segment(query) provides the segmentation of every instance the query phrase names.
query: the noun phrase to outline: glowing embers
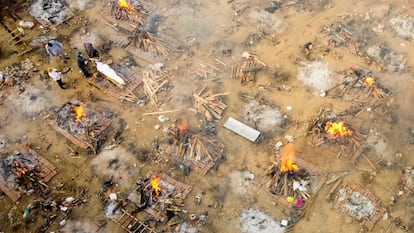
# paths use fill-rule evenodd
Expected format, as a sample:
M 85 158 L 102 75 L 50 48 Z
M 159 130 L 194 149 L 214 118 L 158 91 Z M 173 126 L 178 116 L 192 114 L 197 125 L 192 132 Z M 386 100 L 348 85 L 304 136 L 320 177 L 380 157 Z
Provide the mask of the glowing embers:
M 49 162 L 30 149 L 25 149 L 24 151 L 15 153 L 10 153 L 2 159 L 1 163 L 2 165 L 0 169 L 0 189 L 14 202 L 20 198 L 23 192 L 29 193 L 37 193 L 42 194 L 47 192 L 48 187 L 45 183 L 49 181 L 57 173 L 54 166 Z
M 122 0 L 118 0 L 114 2 L 113 1 L 112 14 L 117 20 L 121 20 L 130 21 L 136 23 L 138 23 L 138 25 L 143 25 L 142 21 L 143 19 L 148 13 L 144 8 L 142 4 L 141 5 L 138 1 Z
M 90 148 L 94 154 L 96 153 L 99 147 L 105 139 L 104 131 L 108 128 L 112 121 L 93 109 L 89 104 L 73 101 L 65 104 L 60 108 L 56 112 L 51 118 L 48 123 L 54 127 L 56 131 L 60 133 L 73 143 L 84 149 Z

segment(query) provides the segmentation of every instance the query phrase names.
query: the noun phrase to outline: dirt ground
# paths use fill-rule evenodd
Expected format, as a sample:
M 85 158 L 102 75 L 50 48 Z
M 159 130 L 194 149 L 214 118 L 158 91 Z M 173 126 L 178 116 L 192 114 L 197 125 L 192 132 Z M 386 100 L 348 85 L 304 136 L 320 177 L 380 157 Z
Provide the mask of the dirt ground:
M 59 226 L 59 217 L 51 221 L 47 232 L 125 232 L 105 215 L 104 205 L 99 196 L 104 180 L 112 174 L 116 184 L 111 190 L 123 198 L 139 177 L 154 171 L 162 171 L 180 181 L 194 186 L 185 203 L 185 211 L 180 218 L 183 223 L 156 227 L 161 232 L 279 232 L 280 221 L 291 219 L 290 209 L 280 204 L 263 186 L 262 181 L 266 168 L 280 156 L 273 149 L 278 142 L 292 138 L 296 149 L 296 156 L 319 168 L 327 180 L 346 171 L 345 181 L 371 191 L 387 211 L 374 226 L 371 232 L 414 232 L 413 187 L 402 188 L 401 184 L 404 168 L 414 166 L 413 150 L 414 132 L 412 106 L 414 81 L 411 67 L 414 61 L 414 20 L 398 26 L 398 20 L 414 16 L 414 4 L 409 0 L 357 1 L 317 0 L 279 1 L 253 0 L 206 1 L 196 0 L 148 1 L 156 6 L 155 13 L 160 16 L 156 31 L 173 39 L 166 44 L 170 52 L 166 58 L 160 61 L 173 76 L 171 88 L 160 96 L 160 105 L 121 102 L 92 86 L 81 73 L 76 63 L 75 54 L 87 42 L 93 43 L 107 62 L 110 58 L 114 63 L 127 59 L 133 59 L 137 65 L 132 68 L 137 74 L 148 68 L 149 62 L 131 54 L 122 47 L 128 42 L 128 36 L 108 24 L 101 14 L 102 1 L 69 1 L 75 16 L 55 27 L 47 24 L 43 26 L 27 12 L 28 3 L 17 3 L 7 7 L 2 3 L 2 16 L 9 10 L 25 20 L 35 22 L 35 28 L 24 30 L 34 49 L 19 57 L 10 41 L 10 35 L 4 27 L 0 27 L 0 70 L 29 58 L 34 67 L 29 77 L 22 78 L 14 85 L 8 86 L 0 81 L 0 154 L 19 151 L 26 143 L 57 167 L 58 174 L 47 184 L 51 190 L 50 199 L 57 201 L 80 194 L 76 190 L 85 189 L 84 202 L 72 208 L 64 226 Z M 216 121 L 217 138 L 225 144 L 224 158 L 204 177 L 192 172 L 188 175 L 164 153 L 168 139 L 161 130 L 167 126 L 187 121 L 191 130 L 205 132 L 206 123 L 202 115 L 189 110 L 192 106 L 192 95 L 206 85 L 216 93 L 228 92 L 224 102 L 228 105 L 221 120 Z M 45 120 L 53 110 L 74 99 L 89 102 L 113 120 L 101 153 L 96 155 L 76 147 L 55 131 Z M 351 116 L 354 128 L 364 135 L 363 145 L 367 148 L 362 156 L 352 163 L 346 155 L 338 155 L 339 144 L 316 145 L 307 133 L 309 124 L 322 108 L 329 108 L 338 113 L 359 107 L 363 110 Z M 325 199 L 334 184 L 323 185 L 301 219 L 290 226 L 289 232 L 331 233 L 348 232 L 368 232 L 357 219 L 336 210 L 332 201 Z M 370 70 L 381 84 L 392 91 L 392 95 L 386 96 L 378 108 L 364 102 L 329 96 L 329 89 L 337 84 L 344 71 L 359 68 Z M 22 217 L 27 205 L 41 198 L 35 193 L 14 203 L 4 194 L 0 195 L 0 232 L 36 232 L 44 222 L 44 213 L 32 213 L 26 218 Z M 361 31 L 367 44 L 355 53 L 345 46 L 332 46 L 323 28 L 338 22 L 348 22 L 353 19 L 357 22 L 348 27 Z M 238 80 L 232 79 L 232 67 L 243 60 L 242 54 L 247 50 L 267 65 L 256 74 L 255 80 L 241 84 Z M 262 131 L 264 136 L 260 142 L 253 143 L 223 127 L 225 120 L 231 116 Z M 49 58 L 41 44 L 45 39 L 56 38 L 64 44 L 63 56 Z M 214 61 L 219 60 L 225 64 L 205 78 L 191 71 L 201 62 Z M 69 87 L 64 91 L 44 73 L 49 66 L 62 70 L 71 69 L 62 79 Z M 385 45 L 394 52 L 380 62 L 368 62 L 366 56 L 378 44 Z M 265 113 L 253 119 L 248 110 L 258 103 L 266 106 Z M 192 228 L 186 225 L 190 214 L 203 215 L 208 212 L 206 221 L 193 222 Z M 170 119 L 163 123 L 155 116 L 144 113 L 181 109 L 164 115 Z M 158 142 L 160 147 L 148 160 L 140 158 L 144 150 L 152 151 L 154 142 Z M 305 47 L 311 41 L 313 46 L 309 54 L 305 54 Z M 118 165 L 110 167 L 115 157 Z M 94 73 L 93 64 L 87 64 Z M 145 95 L 140 86 L 140 96 Z M 194 200 L 201 197 L 201 204 Z

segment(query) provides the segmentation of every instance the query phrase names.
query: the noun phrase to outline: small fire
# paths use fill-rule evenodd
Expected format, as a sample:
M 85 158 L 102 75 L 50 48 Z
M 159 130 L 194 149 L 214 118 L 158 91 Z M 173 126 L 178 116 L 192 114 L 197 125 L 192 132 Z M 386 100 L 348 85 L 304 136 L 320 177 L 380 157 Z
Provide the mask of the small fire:
M 343 121 L 338 122 L 334 122 L 328 121 L 326 124 L 325 129 L 330 138 L 335 138 L 340 137 L 351 136 L 353 132 L 353 131 L 348 128 Z
M 153 198 L 154 200 L 159 196 L 160 192 L 161 188 L 160 190 L 159 183 L 160 177 L 156 176 L 153 176 L 151 182 L 151 187 L 152 187 L 154 191 L 154 195 Z
M 28 168 L 24 166 L 25 165 L 21 163 L 16 160 L 14 162 L 14 173 L 19 176 L 26 174 L 26 173 L 29 169 Z
M 129 3 L 128 2 L 127 0 L 119 0 L 118 5 L 118 9 L 120 10 L 125 9 L 129 11 L 133 11 L 135 10 L 133 6 Z
M 285 145 L 283 153 L 281 160 L 281 164 L 280 168 L 281 172 L 291 172 L 299 170 L 299 167 L 295 164 L 294 163 L 294 159 L 296 151 L 293 145 L 294 144 L 289 143 Z
M 183 135 L 187 133 L 188 129 L 188 124 L 184 122 L 178 127 L 179 131 L 179 135 Z
M 78 106 L 76 106 L 73 108 L 76 114 L 76 122 L 80 122 L 83 118 L 85 116 L 84 109 L 84 105 L 82 104 Z
M 375 82 L 375 78 L 372 76 L 368 76 L 370 77 L 366 77 L 364 81 L 364 83 L 368 85 L 369 86 L 373 86 Z

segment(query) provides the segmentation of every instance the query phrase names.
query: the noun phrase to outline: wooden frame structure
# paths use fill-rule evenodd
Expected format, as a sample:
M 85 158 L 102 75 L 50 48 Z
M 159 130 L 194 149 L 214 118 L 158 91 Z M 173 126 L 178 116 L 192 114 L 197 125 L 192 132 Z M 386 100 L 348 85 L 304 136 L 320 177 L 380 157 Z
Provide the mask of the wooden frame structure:
M 42 176 L 41 182 L 46 183 L 50 181 L 57 173 L 56 167 L 46 159 L 39 155 L 34 151 L 30 149 L 25 149 L 27 150 L 21 151 L 23 152 L 29 156 L 35 156 L 35 157 L 38 161 L 37 165 L 40 169 L 40 173 L 39 174 L 41 178 Z M 0 189 L 10 198 L 12 202 L 15 202 L 21 198 L 23 192 L 12 188 L 7 183 L 1 175 L 0 177 Z
M 383 216 L 386 211 L 385 207 L 380 206 L 380 202 L 378 198 L 374 196 L 371 192 L 367 190 L 363 190 L 363 189 L 355 185 L 350 185 L 344 182 L 343 188 L 338 190 L 334 203 L 334 208 L 339 211 L 347 214 L 359 220 L 363 226 L 365 226 L 369 231 L 373 228 L 375 223 Z M 361 196 L 370 201 L 375 208 L 375 214 L 369 219 L 359 216 L 357 212 L 353 211 L 346 206 L 350 201 L 351 197 L 354 193 L 358 193 L 360 197 Z M 342 194 L 338 194 L 338 192 L 342 192 Z
M 123 209 L 121 210 L 122 214 L 117 218 L 112 220 L 116 223 L 123 229 L 127 232 L 130 233 L 158 233 L 148 225 L 141 221 Z

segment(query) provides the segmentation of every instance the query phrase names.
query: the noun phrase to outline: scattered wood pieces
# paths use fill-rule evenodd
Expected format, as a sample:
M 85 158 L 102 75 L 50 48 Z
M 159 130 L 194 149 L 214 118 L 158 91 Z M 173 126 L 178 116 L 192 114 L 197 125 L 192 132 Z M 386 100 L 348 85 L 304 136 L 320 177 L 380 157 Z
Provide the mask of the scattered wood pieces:
M 148 98 L 150 98 L 152 103 L 157 106 L 159 105 L 159 101 L 157 95 L 167 83 L 169 83 L 172 77 L 169 73 L 164 71 L 158 72 L 156 72 L 151 70 L 149 71 L 144 71 L 143 74 L 143 80 L 145 94 L 146 94 Z

